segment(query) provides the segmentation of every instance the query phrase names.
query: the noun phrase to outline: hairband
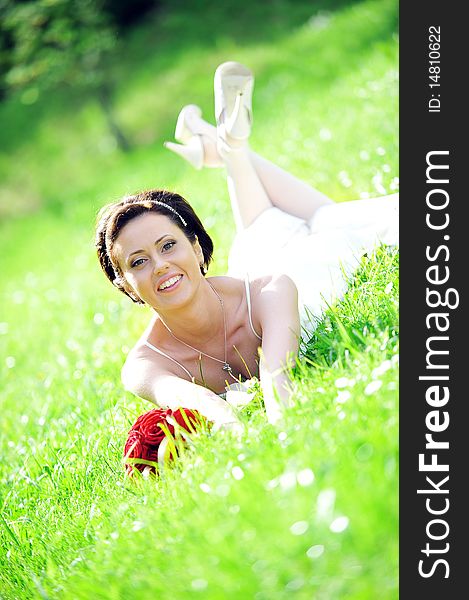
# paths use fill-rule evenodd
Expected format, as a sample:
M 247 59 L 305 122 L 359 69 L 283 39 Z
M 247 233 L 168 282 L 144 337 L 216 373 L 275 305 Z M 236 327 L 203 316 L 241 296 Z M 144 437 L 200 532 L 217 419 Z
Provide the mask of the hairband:
M 187 228 L 187 223 L 183 218 L 174 208 L 163 202 L 155 200 L 149 200 L 149 202 L 162 206 L 166 208 L 175 214 L 181 221 L 185 228 L 186 226 Z

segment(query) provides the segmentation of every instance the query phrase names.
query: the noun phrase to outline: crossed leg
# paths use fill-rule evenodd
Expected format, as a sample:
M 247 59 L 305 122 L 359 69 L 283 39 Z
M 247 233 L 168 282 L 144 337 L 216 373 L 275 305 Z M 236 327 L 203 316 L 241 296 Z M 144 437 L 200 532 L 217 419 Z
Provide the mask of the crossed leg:
M 318 210 L 326 206 L 330 207 L 321 212 L 321 217 L 326 216 L 329 222 L 338 220 L 343 223 L 364 223 L 373 218 L 377 211 L 396 210 L 398 193 L 368 199 L 345 202 L 338 204 L 325 195 L 263 157 L 253 152 L 246 146 L 222 154 L 226 166 L 228 187 L 233 214 L 238 232 L 245 229 L 266 209 L 276 207 L 284 212 L 304 220 L 312 231 L 318 226 L 317 219 L 313 220 Z
M 208 166 L 219 166 L 224 163 L 227 173 L 227 181 L 232 210 L 237 230 L 241 231 L 249 226 L 261 213 L 270 208 L 275 207 L 286 213 L 304 220 L 310 228 L 314 228 L 313 219 L 320 208 L 328 206 L 321 214 L 327 213 L 330 220 L 336 218 L 339 207 L 333 200 L 283 169 L 252 151 L 246 143 L 231 143 L 227 140 L 217 148 L 217 129 L 200 118 L 199 125 L 203 124 L 200 133 Z M 341 220 L 366 218 L 367 209 L 374 206 L 373 199 L 340 204 Z M 397 194 L 381 197 L 382 200 L 393 199 Z M 359 205 L 359 214 L 355 214 Z
M 241 230 L 249 226 L 263 211 L 274 206 L 285 212 L 309 222 L 317 209 L 324 205 L 334 203 L 331 199 L 294 176 L 261 156 L 249 150 L 248 146 L 243 146 L 223 153 L 223 157 L 227 172 L 227 180 L 232 209 L 237 229 Z

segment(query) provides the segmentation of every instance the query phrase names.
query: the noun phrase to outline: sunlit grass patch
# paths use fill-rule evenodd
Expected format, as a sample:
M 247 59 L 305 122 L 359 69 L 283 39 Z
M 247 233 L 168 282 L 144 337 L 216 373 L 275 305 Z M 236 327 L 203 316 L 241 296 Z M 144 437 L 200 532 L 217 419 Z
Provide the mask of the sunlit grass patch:
M 391 353 L 398 340 L 398 293 L 399 289 L 398 266 L 399 251 L 395 248 L 382 246 L 370 257 L 367 253 L 362 257 L 360 267 L 350 282 L 347 292 L 341 302 L 327 311 L 325 317 L 316 329 L 311 339 L 307 341 L 305 352 L 306 360 L 316 366 L 325 367 L 336 366 L 346 359 L 353 360 L 356 355 L 365 352 L 374 355 L 377 348 L 388 347 Z M 373 342 L 378 335 L 382 339 L 377 343 Z
M 111 375 L 87 378 L 80 398 L 69 395 L 75 365 L 62 359 L 62 379 L 58 379 L 44 418 L 24 408 L 23 418 L 10 407 L 7 415 L 2 487 L 6 492 L 2 513 L 6 524 L 2 536 L 5 589 L 12 598 L 19 587 L 27 597 L 44 588 L 49 597 L 71 598 L 153 596 L 156 588 L 161 598 L 175 598 L 202 592 L 206 598 L 265 596 L 294 592 L 305 598 L 320 593 L 329 598 L 356 597 L 396 598 L 397 546 L 397 347 L 395 307 L 397 296 L 397 253 L 384 248 L 365 260 L 342 301 L 332 307 L 320 324 L 310 346 L 314 367 L 306 360 L 300 363 L 294 380 L 296 405 L 278 430 L 267 425 L 261 407 L 242 417 L 248 429 L 245 435 L 200 436 L 161 477 L 130 481 L 124 472 L 122 451 L 127 432 L 136 417 L 149 408 L 144 402 L 129 396 L 125 399 Z M 361 299 L 371 287 L 381 310 L 374 313 Z M 351 341 L 344 333 L 363 322 L 369 328 Z

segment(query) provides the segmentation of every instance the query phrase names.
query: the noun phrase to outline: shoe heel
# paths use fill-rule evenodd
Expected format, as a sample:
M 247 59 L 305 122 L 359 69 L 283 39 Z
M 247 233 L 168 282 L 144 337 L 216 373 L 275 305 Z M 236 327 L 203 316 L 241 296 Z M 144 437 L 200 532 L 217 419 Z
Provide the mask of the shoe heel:
M 197 169 L 201 169 L 203 165 L 204 151 L 202 142 L 199 136 L 193 136 L 186 145 L 177 144 L 169 141 L 164 142 L 164 147 L 185 159 L 188 162 Z
M 254 77 L 250 69 L 239 63 L 231 61 L 221 64 L 216 70 L 214 78 L 215 114 L 219 136 L 225 135 L 233 140 L 238 142 L 247 140 L 251 132 L 252 122 L 252 96 L 254 81 Z M 228 144 L 230 140 L 225 140 Z
M 196 105 L 192 104 L 190 105 L 186 105 L 180 112 L 176 124 L 174 136 L 176 140 L 182 143 L 188 143 L 191 137 L 196 133 L 191 130 L 191 122 L 196 118 L 200 119 L 202 115 L 202 110 Z
M 243 102 L 243 93 L 239 92 L 236 97 L 235 104 L 232 113 L 225 122 L 225 132 L 232 138 L 238 140 L 245 140 L 249 137 L 251 130 L 251 122 L 249 117 L 249 113 Z

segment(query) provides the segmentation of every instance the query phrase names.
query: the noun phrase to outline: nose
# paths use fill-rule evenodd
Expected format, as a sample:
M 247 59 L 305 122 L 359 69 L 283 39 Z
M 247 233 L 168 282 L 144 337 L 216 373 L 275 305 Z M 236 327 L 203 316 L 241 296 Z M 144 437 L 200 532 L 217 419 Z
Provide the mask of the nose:
M 159 275 L 167 271 L 169 267 L 168 261 L 162 256 L 157 254 L 153 257 L 153 271 L 155 275 Z

